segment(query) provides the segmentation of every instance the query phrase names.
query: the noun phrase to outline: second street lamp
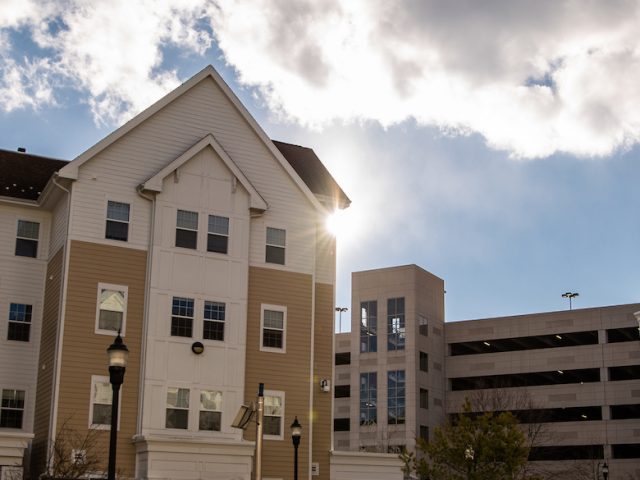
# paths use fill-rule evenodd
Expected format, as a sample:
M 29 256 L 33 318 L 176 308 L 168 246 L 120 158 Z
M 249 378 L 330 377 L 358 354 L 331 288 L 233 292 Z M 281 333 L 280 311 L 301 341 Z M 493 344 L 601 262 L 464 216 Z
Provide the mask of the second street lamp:
M 117 437 L 118 411 L 119 405 L 119 396 L 120 388 L 123 382 L 129 352 L 120 335 L 120 330 L 113 344 L 108 347 L 107 351 L 109 362 L 109 366 L 110 382 L 112 386 L 112 400 L 111 423 L 108 467 L 108 480 L 115 480 Z
M 291 429 L 292 442 L 294 447 L 294 480 L 298 480 L 298 449 L 300 442 L 302 430 L 302 425 L 298 422 L 297 415 L 290 427 Z

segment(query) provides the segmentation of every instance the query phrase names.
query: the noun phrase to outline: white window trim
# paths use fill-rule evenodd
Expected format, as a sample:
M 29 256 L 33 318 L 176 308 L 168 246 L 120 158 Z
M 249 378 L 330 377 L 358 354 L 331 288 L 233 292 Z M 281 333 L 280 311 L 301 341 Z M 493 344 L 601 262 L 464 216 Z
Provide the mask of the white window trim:
M 111 425 L 96 424 L 92 423 L 94 402 L 93 396 L 94 386 L 97 383 L 110 383 L 110 379 L 109 376 L 103 376 L 91 375 L 91 388 L 89 394 L 89 404 L 88 427 L 95 430 L 111 430 Z M 121 410 L 119 407 L 118 413 L 117 426 L 117 430 L 120 431 Z M 120 397 L 120 406 L 122 403 L 121 401 L 122 397 L 123 389 L 121 385 L 119 397 Z
M 29 390 L 24 386 L 6 386 L 0 386 L 0 401 L 2 397 L 3 390 L 9 390 L 20 391 L 24 392 L 24 402 L 22 410 L 23 412 L 22 424 L 21 428 L 1 428 L 2 431 L 12 432 L 24 431 L 27 420 L 27 416 L 28 400 Z M 7 410 L 17 410 L 15 409 L 11 409 L 7 408 Z
M 121 245 L 125 243 L 130 243 L 131 239 L 131 227 L 133 224 L 133 202 L 128 199 L 126 201 L 122 199 L 118 199 L 110 197 L 106 197 L 105 203 L 104 216 L 104 220 L 105 234 L 103 240 L 107 242 L 113 243 L 115 245 Z M 127 223 L 128 227 L 127 234 L 127 240 L 125 241 L 110 239 L 106 238 L 106 222 L 110 220 L 122 223 Z M 110 201 L 129 205 L 129 218 L 128 222 L 117 220 L 109 219 L 108 214 L 108 204 Z
M 223 432 L 224 420 L 224 415 L 223 411 L 224 401 L 225 395 L 223 390 L 219 388 L 215 389 L 211 388 L 198 388 L 197 391 L 197 410 L 198 414 L 196 420 L 196 431 L 205 433 L 206 434 L 219 434 Z M 199 425 L 200 412 L 204 412 L 215 412 L 220 413 L 220 430 L 200 430 Z M 220 410 L 213 410 L 201 408 L 201 393 L 204 391 L 208 391 L 219 392 L 222 397 L 222 402 Z
M 102 335 L 117 336 L 118 332 L 116 331 L 101 329 L 99 328 L 100 306 L 101 289 L 124 291 L 125 308 L 124 309 L 120 335 L 125 338 L 126 330 L 126 322 L 128 306 L 128 286 L 103 283 L 98 283 L 96 301 L 96 307 L 95 324 L 94 333 Z
M 29 257 L 19 256 L 22 258 L 33 258 L 37 259 L 41 257 L 41 248 L 43 221 L 40 219 L 27 218 L 23 217 L 16 218 L 14 233 L 14 249 L 13 256 L 16 256 L 15 251 L 18 238 L 26 240 L 36 241 L 36 257 Z M 39 224 L 38 233 L 38 238 L 35 239 L 26 237 L 22 237 L 18 235 L 19 223 L 21 221 Z
M 194 432 L 194 422 L 199 420 L 194 418 L 193 409 L 195 395 L 197 394 L 197 399 L 198 417 L 199 419 L 199 409 L 200 401 L 199 394 L 200 390 L 186 385 L 178 385 L 175 383 L 167 385 L 164 392 L 164 406 L 162 420 L 162 426 L 164 430 L 172 432 Z M 166 427 L 166 413 L 169 408 L 177 410 L 187 410 L 187 429 Z M 189 405 L 187 408 L 179 407 L 169 407 L 168 402 L 168 392 L 169 388 L 184 389 L 189 391 L 188 400 L 189 398 Z M 198 431 L 197 427 L 195 431 Z M 198 426 L 196 422 L 196 427 Z
M 284 267 L 288 265 L 287 258 L 288 244 L 289 236 L 287 233 L 288 231 L 286 227 L 282 225 L 272 225 L 265 225 L 264 233 L 265 235 L 265 243 L 264 241 L 265 249 L 265 253 L 264 262 L 266 265 L 280 267 Z M 284 249 L 284 262 L 283 264 L 267 262 L 266 259 L 266 247 L 270 246 Z M 283 230 L 285 233 L 285 240 L 284 245 L 280 245 L 272 244 L 267 241 L 268 236 L 267 232 L 269 228 L 279 230 Z
M 269 396 L 274 397 L 280 397 L 282 401 L 281 413 L 280 428 L 280 435 L 271 435 L 263 434 L 263 438 L 269 440 L 277 440 L 281 441 L 284 440 L 284 432 L 285 424 L 284 426 L 285 412 L 286 412 L 285 408 L 286 404 L 285 399 L 285 391 L 268 390 L 264 390 L 264 395 L 265 397 Z
M 19 342 L 24 344 L 28 344 L 32 343 L 34 323 L 35 323 L 34 319 L 36 318 L 36 300 L 19 300 L 9 299 L 6 304 L 7 307 L 6 312 L 6 326 L 2 327 L 4 334 L 4 339 L 0 333 L 0 339 L 2 339 L 13 344 L 15 342 Z M 28 341 L 24 341 L 8 340 L 8 333 L 9 327 L 11 323 L 17 323 L 24 324 L 28 322 L 13 321 L 9 319 L 10 315 L 10 308 L 11 304 L 28 305 L 32 307 L 31 315 L 29 339 Z
M 202 239 L 201 237 L 202 227 L 201 223 L 203 218 L 203 213 L 199 210 L 191 210 L 183 208 L 176 208 L 175 213 L 175 225 L 173 243 L 173 248 L 182 248 L 187 250 L 191 250 L 198 251 L 201 244 Z M 195 248 L 185 247 L 180 246 L 176 245 L 176 238 L 175 238 L 177 230 L 180 230 L 192 232 L 196 232 L 196 244 Z M 187 228 L 178 226 L 178 215 L 179 211 L 190 213 L 195 213 L 197 217 L 196 229 Z M 208 216 L 205 216 L 205 221 L 209 222 L 208 221 Z M 208 224 L 206 229 L 208 233 Z
M 281 305 L 261 304 L 260 334 L 259 338 L 260 346 L 260 351 L 276 353 L 286 353 L 287 311 L 287 307 Z M 263 346 L 264 317 L 265 310 L 278 311 L 283 312 L 283 347 L 279 348 L 267 347 Z

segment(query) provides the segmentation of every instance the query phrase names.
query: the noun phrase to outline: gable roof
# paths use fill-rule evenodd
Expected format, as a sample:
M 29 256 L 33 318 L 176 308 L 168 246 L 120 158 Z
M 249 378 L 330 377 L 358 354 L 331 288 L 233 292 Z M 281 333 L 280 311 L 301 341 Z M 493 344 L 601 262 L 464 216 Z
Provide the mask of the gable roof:
M 349 207 L 351 201 L 347 196 L 311 148 L 304 147 L 283 142 L 272 140 L 273 143 L 312 192 L 322 198 L 326 198 L 332 205 L 342 209 Z
M 226 83 L 213 67 L 209 65 L 158 101 L 133 118 L 74 159 L 59 172 L 60 177 L 74 180 L 78 178 L 78 170 L 81 165 L 122 137 L 189 90 L 207 78 L 211 78 L 225 95 L 254 132 L 280 164 L 282 168 L 286 171 L 297 186 L 315 208 L 321 210 L 327 209 L 315 196 L 284 156 L 273 143 Z
M 263 212 L 267 209 L 267 204 L 257 191 L 238 167 L 219 144 L 211 134 L 208 134 L 172 162 L 139 186 L 144 190 L 155 192 L 161 192 L 164 178 L 176 171 L 198 153 L 207 147 L 211 147 L 218 155 L 227 167 L 248 192 L 250 196 L 250 208 L 256 210 Z
M 19 152 L 4 150 L 0 150 L 0 192 L 0 196 L 5 196 L 28 200 L 37 200 L 53 174 L 68 164 L 68 161 L 56 159 Z

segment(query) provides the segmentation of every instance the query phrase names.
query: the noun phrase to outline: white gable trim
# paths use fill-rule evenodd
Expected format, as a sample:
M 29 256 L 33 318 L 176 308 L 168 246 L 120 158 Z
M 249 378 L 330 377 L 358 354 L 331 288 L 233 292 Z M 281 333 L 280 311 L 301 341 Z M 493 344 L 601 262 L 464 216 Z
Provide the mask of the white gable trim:
M 80 166 L 119 139 L 206 78 L 211 78 L 225 94 L 245 120 L 280 164 L 301 191 L 315 208 L 322 211 L 327 211 L 295 171 L 233 92 L 211 65 L 209 65 L 178 87 L 87 150 L 59 170 L 59 177 L 77 180 Z
M 267 210 L 268 206 L 266 202 L 238 167 L 215 139 L 212 134 L 208 134 L 152 177 L 139 186 L 143 190 L 158 193 L 162 192 L 163 181 L 166 177 L 174 172 L 196 155 L 207 147 L 211 147 L 219 156 L 227 167 L 240 182 L 249 193 L 250 197 L 250 208 L 254 210 L 258 210 L 263 212 Z

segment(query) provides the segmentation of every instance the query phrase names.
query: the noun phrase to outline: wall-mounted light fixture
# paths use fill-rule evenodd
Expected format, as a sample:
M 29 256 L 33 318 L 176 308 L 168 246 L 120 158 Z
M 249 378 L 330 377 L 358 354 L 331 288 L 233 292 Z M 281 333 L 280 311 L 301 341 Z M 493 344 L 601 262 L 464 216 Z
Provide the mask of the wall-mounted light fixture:
M 202 354 L 204 350 L 204 346 L 201 342 L 197 341 L 191 345 L 191 349 L 194 354 L 198 355 Z

